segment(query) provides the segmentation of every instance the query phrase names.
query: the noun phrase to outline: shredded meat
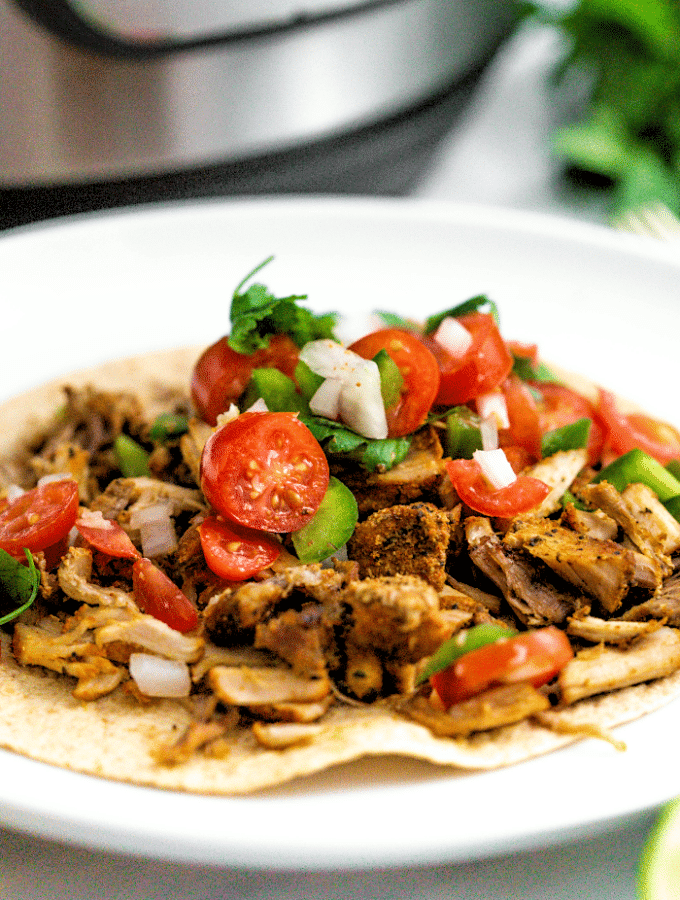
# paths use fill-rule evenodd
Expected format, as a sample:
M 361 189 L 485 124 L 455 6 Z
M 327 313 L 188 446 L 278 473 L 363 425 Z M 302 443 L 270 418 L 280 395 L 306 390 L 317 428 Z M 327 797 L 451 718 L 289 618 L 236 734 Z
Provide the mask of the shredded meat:
M 450 537 L 450 528 L 448 515 L 430 503 L 417 502 L 409 505 L 392 506 L 376 512 L 357 525 L 348 547 L 349 554 L 359 564 L 360 577 L 372 577 L 388 575 L 413 575 L 421 578 L 439 590 L 444 586 L 446 579 L 445 567 Z
M 322 700 L 330 693 L 330 683 L 326 677 L 313 679 L 302 677 L 287 669 L 270 667 L 262 668 L 216 666 L 209 671 L 208 678 L 210 686 L 221 701 L 229 705 L 253 708 L 283 703 L 308 703 Z
M 58 571 L 59 584 L 64 593 L 73 600 L 95 606 L 100 605 L 106 606 L 123 607 L 136 610 L 137 606 L 132 594 L 115 586 L 104 587 L 91 582 L 92 570 L 92 554 L 89 549 L 76 547 L 72 547 L 63 558 Z
M 315 603 L 307 603 L 299 610 L 289 609 L 263 623 L 256 625 L 254 644 L 255 648 L 270 650 L 289 663 L 295 672 L 307 677 L 320 676 L 325 670 L 325 648 L 329 640 L 328 629 L 324 619 L 322 606 Z
M 649 623 L 628 621 L 613 619 L 606 620 L 591 616 L 573 617 L 567 627 L 567 633 L 578 638 L 597 643 L 601 642 L 619 644 L 627 644 L 635 638 L 659 626 L 658 622 Z
M 618 609 L 631 587 L 637 584 L 636 552 L 625 548 L 612 541 L 599 539 L 576 533 L 549 520 L 529 519 L 515 521 L 503 540 L 504 546 L 516 550 L 521 550 L 544 563 L 561 578 L 595 600 L 610 614 Z M 653 587 L 660 583 L 660 576 Z
M 638 621 L 649 619 L 661 620 L 672 626 L 680 627 L 680 574 L 676 573 L 667 579 L 656 593 L 649 599 L 628 609 L 622 616 L 623 620 Z
M 278 559 L 249 582 L 229 582 L 208 568 L 198 528 L 210 509 L 199 486 L 201 451 L 213 428 L 191 417 L 186 433 L 163 442 L 151 440 L 150 420 L 134 397 L 85 389 L 68 391 L 65 418 L 55 420 L 23 455 L 19 453 L 0 477 L 12 471 L 28 487 L 42 474 L 70 473 L 79 483 L 81 507 L 121 523 L 137 546 L 143 543 L 134 516 L 159 503 L 167 504 L 178 543 L 156 562 L 199 610 L 199 626 L 183 634 L 140 610 L 135 600 L 131 561 L 112 558 L 89 548 L 81 534 L 55 566 L 47 553 L 34 554 L 40 577 L 40 598 L 15 626 L 12 647 L 16 661 L 74 679 L 73 696 L 89 702 L 117 690 L 142 703 L 156 702 L 142 694 L 128 670 L 130 654 L 140 651 L 183 663 L 191 675 L 192 693 L 181 701 L 193 719 L 177 740 L 154 751 L 157 762 L 179 766 L 196 753 L 224 756 L 232 731 L 273 751 L 313 741 L 324 729 L 332 704 L 380 704 L 448 738 L 490 730 L 530 718 L 556 729 L 561 710 L 581 698 L 663 676 L 680 667 L 680 525 L 647 487 L 633 484 L 620 494 L 608 482 L 596 483 L 584 449 L 559 453 L 524 470 L 551 486 L 549 498 L 529 515 L 503 520 L 480 516 L 461 504 L 448 477 L 440 438 L 444 424 L 424 426 L 413 437 L 407 457 L 388 471 L 367 472 L 348 455 L 331 455 L 330 468 L 354 493 L 361 514 L 355 532 L 332 565 L 304 565 L 293 553 L 293 542 L 284 534 Z M 478 623 L 500 623 L 521 631 L 556 624 L 568 634 L 577 653 L 551 684 L 538 690 L 526 683 L 494 687 L 447 710 L 419 679 L 428 658 L 451 636 Z M 126 478 L 116 467 L 113 441 L 125 433 L 149 448 L 149 476 Z M 170 397 L 173 408 L 189 411 L 188 398 Z M 561 506 L 566 490 L 583 502 Z
M 445 472 L 442 446 L 434 428 L 424 428 L 414 435 L 411 447 L 405 459 L 387 471 L 370 473 L 355 465 L 346 465 L 335 459 L 330 462 L 333 473 L 349 487 L 356 496 L 360 512 L 365 514 L 390 506 L 435 498 Z
M 558 680 L 560 695 L 567 705 L 583 698 L 666 676 L 680 667 L 680 635 L 676 630 L 663 626 L 641 636 L 625 649 L 600 646 L 579 652 L 559 673 Z
M 343 601 L 351 610 L 351 618 L 346 641 L 356 647 L 371 648 L 378 654 L 403 663 L 412 663 L 432 653 L 450 634 L 450 628 L 441 613 L 437 592 L 422 580 L 412 576 L 387 576 L 379 578 L 370 578 L 350 583 L 343 594 Z
M 448 737 L 469 735 L 473 732 L 485 731 L 520 721 L 534 714 L 547 709 L 550 705 L 548 699 L 528 683 L 520 683 L 492 688 L 468 700 L 455 704 L 445 711 L 438 708 L 420 694 L 402 708 L 411 717 L 438 735 Z
M 667 533 L 654 520 L 654 515 L 650 509 L 650 515 L 639 519 L 639 506 L 637 502 L 630 502 L 631 495 L 625 496 L 621 494 L 608 482 L 604 481 L 599 483 L 592 483 L 582 486 L 579 493 L 580 498 L 593 507 L 601 509 L 618 523 L 633 546 L 659 566 L 662 575 L 666 577 L 672 573 L 672 565 L 666 549 Z
M 498 536 L 494 533 L 487 518 L 469 517 L 467 530 L 470 558 L 479 569 L 500 589 L 509 605 L 519 619 L 527 625 L 538 626 L 563 623 L 569 614 L 582 603 L 577 596 L 567 590 L 559 590 L 528 559 L 505 548 Z
M 572 484 L 576 477 L 586 464 L 587 460 L 587 450 L 569 450 L 556 453 L 549 457 L 538 462 L 527 470 L 526 474 L 539 479 L 551 488 L 550 492 L 538 507 L 532 511 L 533 515 L 540 517 L 547 516 L 557 511 L 561 505 L 561 499 L 566 491 Z

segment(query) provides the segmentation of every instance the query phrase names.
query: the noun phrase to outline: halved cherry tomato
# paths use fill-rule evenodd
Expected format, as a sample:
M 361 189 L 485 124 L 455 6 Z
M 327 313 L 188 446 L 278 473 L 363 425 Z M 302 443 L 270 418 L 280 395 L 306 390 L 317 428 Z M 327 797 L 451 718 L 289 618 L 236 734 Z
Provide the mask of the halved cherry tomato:
M 281 544 L 268 534 L 239 526 L 234 523 L 228 523 L 215 516 L 207 516 L 198 527 L 203 553 L 209 568 L 220 577 L 228 580 L 239 581 L 250 577 L 271 565 L 280 556 Z
M 97 550 L 111 557 L 130 559 L 135 559 L 141 555 L 123 528 L 115 520 L 105 519 L 102 515 L 100 521 L 92 515 L 86 518 L 82 517 L 76 519 L 75 526 L 84 539 Z
M 532 344 L 511 340 L 506 342 L 508 349 L 513 356 L 525 360 L 534 368 L 539 364 L 539 358 L 538 345 L 534 343 Z
M 293 378 L 299 355 L 298 346 L 286 335 L 272 335 L 268 347 L 249 355 L 238 353 L 229 346 L 227 336 L 223 337 L 205 350 L 199 358 L 194 368 L 191 383 L 191 394 L 194 405 L 200 416 L 211 425 L 215 425 L 217 416 L 238 400 L 244 391 L 255 368 L 266 367 L 275 368 Z
M 0 547 L 15 557 L 24 558 L 24 547 L 33 552 L 43 550 L 64 539 L 74 524 L 77 516 L 79 502 L 77 482 L 71 479 L 62 479 L 45 483 L 26 492 L 5 506 L 0 513 Z
M 547 684 L 574 655 L 567 635 L 554 626 L 543 628 L 491 643 L 463 655 L 446 669 L 431 676 L 431 683 L 438 696 L 446 708 L 470 698 L 493 686 L 527 681 L 535 687 Z
M 446 461 L 446 468 L 452 483 L 461 501 L 471 509 L 491 517 L 506 518 L 530 511 L 540 504 L 551 490 L 544 482 L 532 477 L 520 475 L 508 486 L 498 489 L 493 489 L 483 475 L 481 468 L 476 460 L 455 459 Z
M 502 448 L 515 474 L 517 475 L 528 466 L 536 462 L 536 458 L 523 447 L 511 444 L 507 445 L 503 442 Z
M 590 429 L 587 448 L 589 465 L 594 465 L 600 460 L 605 438 L 605 432 L 602 421 L 594 405 L 588 398 L 562 384 L 531 382 L 532 389 L 541 396 L 537 403 L 541 433 L 543 434 L 573 423 L 582 418 L 590 418 L 592 423 Z
M 673 426 L 646 415 L 637 413 L 625 414 L 619 411 L 615 396 L 607 390 L 599 390 L 599 410 L 607 429 L 606 440 L 615 455 L 619 456 L 633 449 L 637 448 L 652 456 L 664 465 L 674 459 L 680 458 L 680 434 Z
M 459 317 L 458 321 L 471 333 L 473 341 L 466 353 L 460 358 L 452 356 L 448 351 L 429 336 L 422 338 L 437 360 L 440 368 L 440 385 L 436 400 L 437 405 L 456 405 L 466 403 L 480 395 L 493 390 L 503 382 L 512 369 L 513 360 L 492 316 L 485 313 L 474 313 Z
M 246 413 L 215 431 L 207 441 L 201 458 L 201 485 L 208 502 L 224 517 L 246 527 L 272 532 L 285 533 L 296 531 L 308 522 L 321 503 L 328 487 L 330 476 L 328 462 L 322 448 L 307 427 L 299 421 L 294 413 Z
M 133 564 L 133 589 L 136 601 L 141 611 L 153 616 L 177 631 L 184 632 L 191 630 L 198 624 L 198 614 L 196 609 L 187 597 L 173 581 L 147 558 L 139 557 Z
M 499 435 L 500 442 L 502 446 L 506 444 L 524 448 L 533 462 L 541 459 L 541 430 L 536 402 L 528 386 L 518 377 L 511 373 L 500 387 L 505 398 L 510 427 Z
M 397 328 L 387 328 L 368 334 L 352 344 L 349 349 L 365 359 L 373 359 L 381 350 L 385 350 L 397 365 L 403 378 L 403 385 L 399 400 L 386 411 L 388 427 L 388 436 L 392 438 L 401 437 L 411 433 L 423 424 L 438 393 L 440 377 L 437 360 L 420 339 L 411 333 Z

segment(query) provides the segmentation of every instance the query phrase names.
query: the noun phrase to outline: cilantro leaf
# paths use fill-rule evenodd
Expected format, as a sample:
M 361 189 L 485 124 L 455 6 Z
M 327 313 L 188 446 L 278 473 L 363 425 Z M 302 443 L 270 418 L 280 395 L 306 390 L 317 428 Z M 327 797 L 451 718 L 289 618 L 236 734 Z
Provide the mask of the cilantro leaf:
M 534 366 L 529 358 L 513 355 L 513 371 L 522 381 L 534 381 L 544 383 L 561 383 L 561 380 L 552 372 L 548 366 L 541 362 L 539 362 Z
M 680 4 L 675 0 L 585 0 L 556 7 L 552 0 L 538 0 L 523 5 L 529 17 L 553 27 L 564 40 L 565 52 L 555 70 L 555 86 L 565 85 L 571 93 L 578 84 L 581 106 L 571 123 L 556 130 L 554 143 L 558 155 L 564 160 L 566 173 L 583 189 L 594 185 L 609 201 L 613 218 L 659 201 L 680 215 Z
M 238 285 L 233 294 L 231 308 L 231 332 L 228 341 L 230 347 L 238 353 L 249 354 L 267 347 L 271 336 L 275 334 L 286 334 L 299 347 L 312 340 L 334 337 L 333 330 L 337 321 L 335 314 L 316 315 L 298 303 L 307 299 L 307 295 L 293 295 L 278 299 L 264 284 L 254 283 L 244 290 L 246 283 L 274 257 L 270 257 L 257 267 Z
M 325 452 L 332 454 L 348 454 L 371 472 L 389 470 L 404 459 L 411 446 L 411 438 L 407 437 L 392 439 L 388 438 L 380 440 L 368 439 L 347 428 L 342 423 L 316 416 L 299 415 L 299 419 L 307 426 L 319 442 L 323 445 Z
M 430 334 L 436 330 L 444 319 L 448 317 L 454 318 L 470 314 L 476 312 L 483 312 L 490 313 L 498 324 L 499 316 L 498 309 L 494 301 L 490 300 L 486 295 L 477 295 L 462 303 L 449 309 L 429 317 L 426 321 L 424 329 L 426 334 Z
M 375 310 L 374 314 L 380 318 L 384 323 L 385 327 L 403 328 L 409 330 L 414 330 L 414 322 L 390 311 L 379 310 Z
M 28 550 L 25 551 L 28 567 L 14 558 L 8 553 L 0 548 L 0 612 L 8 607 L 12 607 L 9 611 L 0 616 L 0 626 L 16 618 L 32 605 L 37 595 L 39 583 L 39 576 L 32 556 Z

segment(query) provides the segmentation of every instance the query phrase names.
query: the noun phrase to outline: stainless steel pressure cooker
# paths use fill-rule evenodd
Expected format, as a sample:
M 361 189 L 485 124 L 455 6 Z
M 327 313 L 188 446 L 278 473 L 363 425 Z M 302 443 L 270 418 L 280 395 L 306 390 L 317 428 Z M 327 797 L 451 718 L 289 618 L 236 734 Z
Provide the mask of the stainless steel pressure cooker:
M 500 0 L 182 0 L 0 0 L 0 226 L 75 210 L 165 197 L 293 191 L 310 192 L 400 194 L 408 191 L 427 154 L 462 109 L 480 73 L 512 26 L 513 3 Z

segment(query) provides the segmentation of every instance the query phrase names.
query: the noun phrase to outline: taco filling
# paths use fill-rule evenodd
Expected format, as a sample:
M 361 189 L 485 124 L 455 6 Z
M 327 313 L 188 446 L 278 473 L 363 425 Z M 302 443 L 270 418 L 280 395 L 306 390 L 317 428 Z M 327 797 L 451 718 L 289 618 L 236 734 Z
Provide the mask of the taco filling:
M 150 403 L 128 390 L 104 390 L 93 382 L 67 386 L 55 415 L 5 457 L 0 470 L 0 686 L 5 712 L 0 745 L 99 774 L 193 789 L 248 790 L 365 754 L 400 753 L 474 768 L 513 762 L 641 714 L 656 703 L 629 692 L 672 681 L 680 666 L 680 434 L 669 425 L 627 408 L 605 389 L 582 388 L 540 362 L 537 348 L 503 337 L 495 304 L 481 295 L 419 323 L 382 313 L 380 327 L 346 347 L 335 337 L 336 317 L 312 315 L 301 296 L 276 298 L 250 274 L 233 293 L 230 333 L 199 354 L 184 389 L 165 387 Z M 156 718 L 135 740 L 146 760 L 125 769 L 110 761 L 126 747 L 103 750 L 97 761 L 82 761 L 67 731 L 82 714 L 114 728 L 110 742 L 128 741 L 152 709 Z M 20 735 L 21 708 L 53 711 L 64 708 L 51 736 L 50 749 Z M 173 779 L 172 772 L 203 764 L 234 773 L 229 777 Z M 238 774 L 260 758 L 260 773 Z M 613 698 L 627 697 L 619 716 Z M 127 730 L 116 736 L 116 714 Z

